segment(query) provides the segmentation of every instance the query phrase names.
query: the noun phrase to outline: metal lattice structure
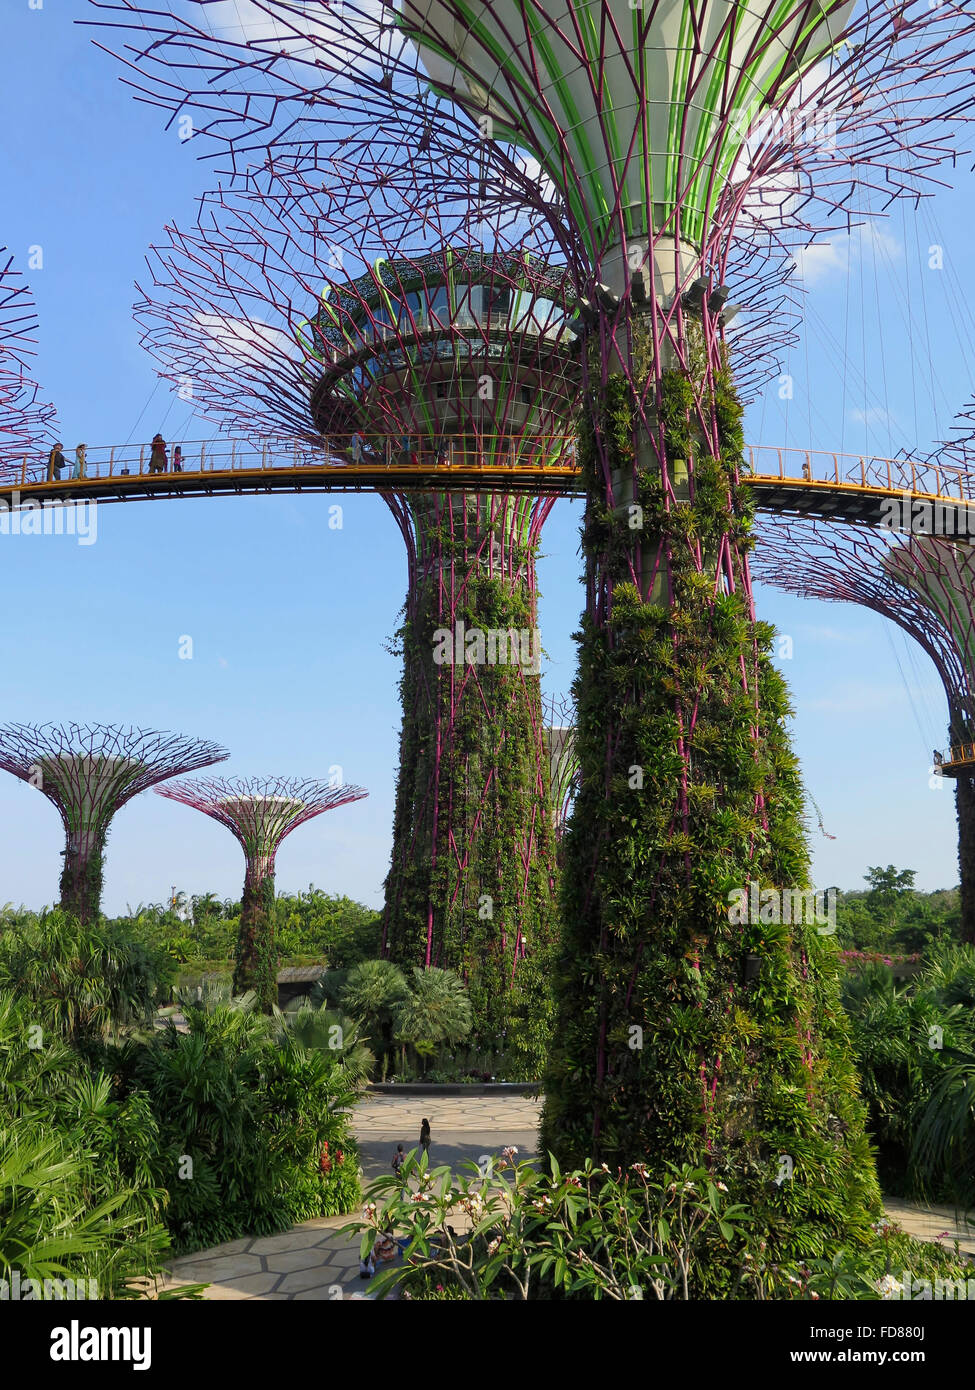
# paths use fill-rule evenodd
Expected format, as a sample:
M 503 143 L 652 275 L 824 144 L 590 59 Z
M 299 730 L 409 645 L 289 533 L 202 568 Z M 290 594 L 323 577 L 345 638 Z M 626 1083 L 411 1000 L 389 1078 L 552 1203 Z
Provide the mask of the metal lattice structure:
M 54 407 L 41 400 L 40 389 L 31 374 L 36 340 L 37 319 L 29 286 L 23 284 L 5 247 L 0 249 L 0 478 L 22 464 L 24 458 L 35 453 L 51 439 L 55 415 Z
M 276 1001 L 277 955 L 274 940 L 274 887 L 276 854 L 284 838 L 312 818 L 369 796 L 367 791 L 354 784 L 282 778 L 195 779 L 180 781 L 156 788 L 157 794 L 200 811 L 228 828 L 242 846 L 246 864 L 233 985 L 235 995 L 255 988 L 261 1005 L 267 1012 Z
M 858 604 L 897 624 L 923 648 L 935 665 L 947 697 L 949 750 L 959 750 L 957 758 L 949 751 L 945 768 L 957 777 L 956 789 L 963 938 L 975 942 L 975 748 L 967 757 L 963 751 L 975 742 L 975 548 L 968 539 L 958 541 L 938 534 L 902 534 L 898 530 L 842 526 L 806 521 L 765 522 L 760 531 L 754 566 L 756 577 L 796 596 Z
M 275 22 L 236 52 L 224 37 L 117 0 L 98 8 L 133 26 L 128 56 L 146 95 L 173 111 L 198 113 L 238 160 L 263 147 L 312 164 L 353 159 L 370 139 L 399 149 L 394 179 L 426 182 L 417 212 L 436 205 L 439 225 L 471 226 L 491 208 L 556 240 L 587 324 L 579 453 L 587 486 L 585 606 L 575 698 L 581 783 L 566 841 L 562 962 L 540 1144 L 566 1162 L 592 1156 L 614 1163 L 707 1156 L 763 1213 L 770 1233 L 811 1224 L 842 1240 L 867 1225 L 878 1199 L 848 1048 L 829 1025 L 832 960 L 808 922 L 770 939 L 727 913 L 727 887 L 757 880 L 799 889 L 809 881 L 798 778 L 783 726 L 787 701 L 753 612 L 747 507 L 740 492 L 740 405 L 728 370 L 729 272 L 741 250 L 765 236 L 783 251 L 822 228 L 845 226 L 896 198 L 931 191 L 972 104 L 975 18 L 964 6 L 821 0 L 650 0 L 635 10 L 624 0 L 396 0 L 328 6 L 257 0 L 253 12 Z M 800 1154 L 787 1197 L 768 1165 L 779 1150 Z M 201 22 L 207 6 L 189 4 L 183 12 Z
M 65 828 L 66 841 L 60 887 L 60 906 L 83 921 L 96 920 L 100 909 L 104 853 L 110 824 L 118 810 L 135 796 L 165 780 L 226 759 L 230 754 L 210 741 L 173 734 L 118 726 L 73 724 L 43 725 L 10 724 L 0 727 L 0 767 L 41 791 L 56 806 Z

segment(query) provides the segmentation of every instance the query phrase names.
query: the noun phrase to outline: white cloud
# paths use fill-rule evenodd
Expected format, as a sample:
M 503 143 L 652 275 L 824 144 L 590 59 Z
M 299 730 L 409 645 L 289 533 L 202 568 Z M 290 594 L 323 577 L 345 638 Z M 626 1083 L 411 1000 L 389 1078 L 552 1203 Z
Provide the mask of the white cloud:
M 881 221 L 875 219 L 867 221 L 848 234 L 836 235 L 828 242 L 815 242 L 797 252 L 794 258 L 798 273 L 807 287 L 829 279 L 837 273 L 846 274 L 853 259 L 869 260 L 877 258 L 893 261 L 900 259 L 903 249 L 900 243 Z
M 833 271 L 845 272 L 849 262 L 849 251 L 847 242 L 838 243 L 816 243 L 801 249 L 795 255 L 795 262 L 798 275 L 807 286 L 829 279 Z
M 865 409 L 851 409 L 848 413 L 848 417 L 852 422 L 872 426 L 878 425 L 883 426 L 890 426 L 895 423 L 894 416 L 883 407 L 869 407 Z
M 197 313 L 193 316 L 195 324 L 211 338 L 223 360 L 223 365 L 265 365 L 270 358 L 283 357 L 295 362 L 301 361 L 302 354 L 296 341 L 283 331 L 256 320 L 240 319 L 228 316 Z

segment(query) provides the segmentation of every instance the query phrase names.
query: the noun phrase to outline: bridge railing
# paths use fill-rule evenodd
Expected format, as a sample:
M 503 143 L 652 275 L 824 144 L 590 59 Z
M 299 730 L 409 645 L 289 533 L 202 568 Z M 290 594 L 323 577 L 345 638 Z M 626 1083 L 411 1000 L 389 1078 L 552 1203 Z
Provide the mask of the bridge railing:
M 483 436 L 478 448 L 469 442 L 448 439 L 438 446 L 418 437 L 338 435 L 314 443 L 306 440 L 271 440 L 255 444 L 247 441 L 226 440 L 167 443 L 165 468 L 154 462 L 151 444 L 87 448 L 82 473 L 78 468 L 75 450 L 64 449 L 64 464 L 59 478 L 52 477 L 48 456 L 30 455 L 0 471 L 0 482 L 9 487 L 56 487 L 86 481 L 180 473 L 192 475 L 223 475 L 237 473 L 265 473 L 283 470 L 364 467 L 387 470 L 391 477 L 424 469 L 505 472 L 519 473 L 533 464 L 571 470 L 575 467 L 575 436 L 562 434 L 531 437 L 530 441 L 521 436 Z
M 901 491 L 959 500 L 975 498 L 975 479 L 963 468 L 947 464 L 784 447 L 766 446 L 751 446 L 746 450 L 751 473 L 761 476 L 838 485 L 851 485 L 891 492 Z

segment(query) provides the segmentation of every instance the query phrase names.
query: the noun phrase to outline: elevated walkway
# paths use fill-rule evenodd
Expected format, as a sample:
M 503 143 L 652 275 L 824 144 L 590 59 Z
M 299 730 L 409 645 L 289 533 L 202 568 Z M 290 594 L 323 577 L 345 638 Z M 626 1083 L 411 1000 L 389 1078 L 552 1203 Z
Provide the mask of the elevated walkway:
M 305 491 L 337 493 L 430 490 L 498 491 L 536 495 L 579 495 L 581 486 L 572 438 L 561 436 L 539 441 L 538 456 L 553 460 L 536 466 L 518 458 L 514 439 L 499 438 L 480 454 L 449 442 L 443 449 L 404 448 L 401 438 L 373 438 L 360 444 L 349 436 L 322 441 L 280 440 L 259 444 L 230 440 L 181 444 L 180 472 L 174 469 L 174 446 L 169 447 L 166 471 L 152 471 L 149 445 L 88 449 L 84 477 L 75 477 L 72 451 L 65 451 L 66 467 L 60 479 L 49 479 L 46 460 L 27 458 L 0 473 L 0 501 L 9 507 L 32 497 L 42 503 L 83 499 L 100 502 Z M 907 460 L 763 446 L 748 447 L 742 481 L 753 491 L 759 509 L 789 515 L 909 529 L 913 516 L 918 530 L 933 529 L 940 534 L 975 534 L 975 479 L 961 468 Z M 919 509 L 931 518 L 918 524 Z

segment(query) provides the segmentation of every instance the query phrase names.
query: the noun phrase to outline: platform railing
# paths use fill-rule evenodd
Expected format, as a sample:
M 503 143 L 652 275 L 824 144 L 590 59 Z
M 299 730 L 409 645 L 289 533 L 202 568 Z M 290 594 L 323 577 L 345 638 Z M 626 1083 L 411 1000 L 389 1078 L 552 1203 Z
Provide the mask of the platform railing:
M 554 433 L 536 436 L 484 435 L 477 448 L 469 441 L 445 439 L 442 443 L 401 435 L 333 435 L 321 441 L 282 438 L 256 442 L 229 439 L 168 443 L 165 470 L 153 468 L 151 443 L 88 449 L 82 478 L 76 476 L 75 449 L 64 450 L 65 466 L 59 479 L 50 479 L 47 455 L 32 454 L 0 468 L 0 487 L 59 489 L 89 481 L 181 474 L 202 475 L 264 474 L 283 471 L 363 469 L 388 473 L 391 479 L 429 471 L 529 475 L 544 467 L 558 476 L 571 477 L 578 472 L 575 435 Z M 746 447 L 744 479 L 762 483 L 778 479 L 792 484 L 913 494 L 964 502 L 975 500 L 975 479 L 959 466 L 787 447 L 755 445 Z
M 562 434 L 531 437 L 484 436 L 479 448 L 467 442 L 445 439 L 442 444 L 407 436 L 334 435 L 315 443 L 299 439 L 252 442 L 231 440 L 167 443 L 165 467 L 154 464 L 151 444 L 87 448 L 82 474 L 78 472 L 74 449 L 64 449 L 64 465 L 59 478 L 50 477 L 49 455 L 27 455 L 1 471 L 0 483 L 9 487 L 64 487 L 81 482 L 138 477 L 278 472 L 282 470 L 377 468 L 394 476 L 423 470 L 509 472 L 515 475 L 545 467 L 572 475 L 576 471 L 575 436 Z
M 975 764 L 975 743 L 963 743 L 949 748 L 947 755 L 936 755 L 935 766 L 951 766 L 963 764 Z
M 967 501 L 974 497 L 973 480 L 965 470 L 956 466 L 874 456 L 775 446 L 748 446 L 746 453 L 749 470 L 754 476 L 837 486 L 852 486 L 892 493 L 901 491 L 953 500 Z

